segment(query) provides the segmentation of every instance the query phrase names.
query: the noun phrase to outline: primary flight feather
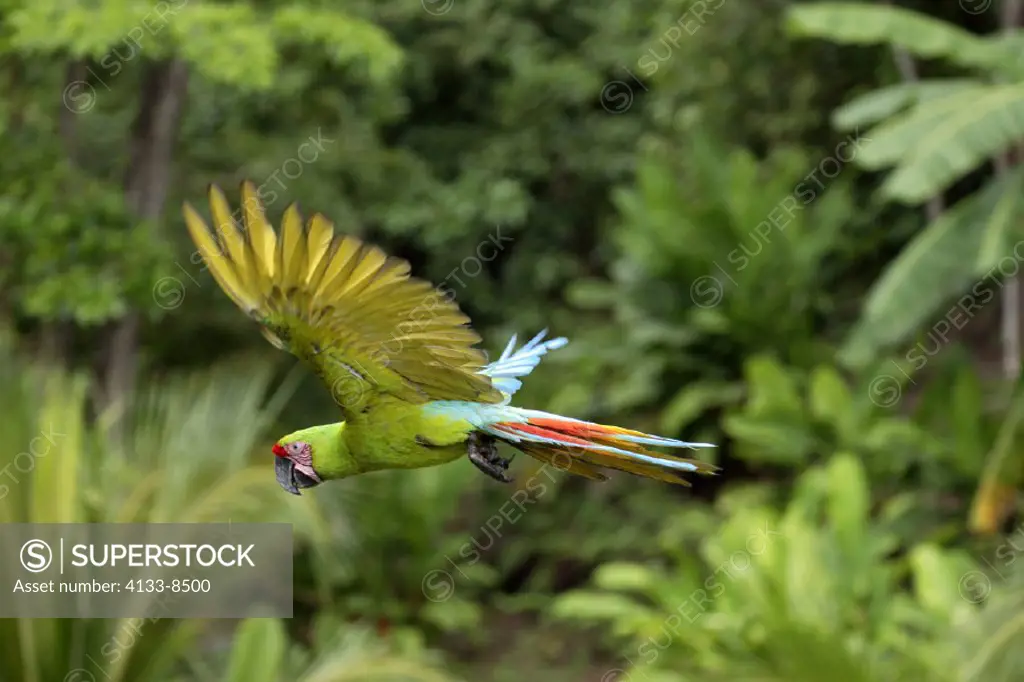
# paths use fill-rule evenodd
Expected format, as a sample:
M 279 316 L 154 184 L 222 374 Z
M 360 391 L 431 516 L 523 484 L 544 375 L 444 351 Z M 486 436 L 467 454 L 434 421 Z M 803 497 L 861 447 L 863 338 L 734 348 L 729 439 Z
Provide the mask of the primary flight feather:
M 497 480 L 508 482 L 508 460 L 499 457 L 495 443 L 501 441 L 541 461 L 583 477 L 604 480 L 603 467 L 688 486 L 684 473 L 712 473 L 717 469 L 706 462 L 657 453 L 650 447 L 687 448 L 713 447 L 511 406 L 511 397 L 545 354 L 568 343 L 563 337 L 545 341 L 543 331 L 516 351 L 514 335 L 498 360 L 489 364 L 477 345 L 480 339 L 454 301 L 426 282 L 410 277 L 409 265 L 352 236 L 335 233 L 333 223 L 317 213 L 304 223 L 295 203 L 286 208 L 279 233 L 268 223 L 253 182 L 242 184 L 241 226 L 235 219 L 223 192 L 214 185 L 208 190 L 213 230 L 190 204 L 184 204 L 185 225 L 214 278 L 233 301 L 256 322 L 269 342 L 303 360 L 329 388 L 345 419 L 341 422 L 305 428 L 281 438 L 273 447 L 278 483 L 291 494 L 326 481 L 388 468 L 417 468 L 447 463 L 466 455 L 478 468 Z

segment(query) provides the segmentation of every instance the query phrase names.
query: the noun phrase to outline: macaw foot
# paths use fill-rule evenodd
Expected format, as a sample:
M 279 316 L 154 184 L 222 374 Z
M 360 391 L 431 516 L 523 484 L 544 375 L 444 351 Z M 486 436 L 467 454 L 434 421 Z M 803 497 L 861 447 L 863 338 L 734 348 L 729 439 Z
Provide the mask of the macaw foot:
M 499 482 L 510 483 L 513 479 L 505 473 L 511 460 L 502 458 L 498 454 L 496 439 L 481 432 L 472 432 L 467 441 L 469 460 L 481 471 Z

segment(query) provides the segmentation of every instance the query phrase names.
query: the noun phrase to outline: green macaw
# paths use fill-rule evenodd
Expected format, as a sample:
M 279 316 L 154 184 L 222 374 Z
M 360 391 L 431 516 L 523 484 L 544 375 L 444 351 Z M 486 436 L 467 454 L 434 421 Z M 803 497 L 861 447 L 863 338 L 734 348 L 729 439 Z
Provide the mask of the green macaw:
M 508 460 L 498 456 L 497 441 L 505 442 L 540 461 L 588 479 L 606 480 L 600 466 L 686 486 L 683 472 L 711 474 L 718 470 L 707 462 L 654 453 L 644 446 L 702 448 L 711 444 L 686 442 L 511 406 L 511 397 L 546 352 L 566 344 L 564 337 L 543 342 L 545 331 L 514 353 L 515 336 L 497 361 L 487 364 L 483 352 L 474 346 L 481 340 L 453 300 L 427 282 L 411 278 L 409 264 L 349 235 L 335 234 L 331 221 L 317 213 L 305 225 L 294 203 L 285 210 L 279 235 L 269 224 L 253 183 L 246 181 L 241 187 L 244 229 L 235 220 L 223 192 L 216 185 L 208 188 L 212 217 L 218 228 L 213 233 L 191 204 L 183 205 L 187 229 L 213 276 L 230 298 L 261 326 L 263 334 L 273 345 L 303 360 L 331 390 L 345 421 L 305 428 L 286 435 L 273 446 L 278 484 L 293 495 L 326 481 L 377 470 L 421 468 L 451 462 L 466 454 L 476 467 L 497 480 L 509 483 Z

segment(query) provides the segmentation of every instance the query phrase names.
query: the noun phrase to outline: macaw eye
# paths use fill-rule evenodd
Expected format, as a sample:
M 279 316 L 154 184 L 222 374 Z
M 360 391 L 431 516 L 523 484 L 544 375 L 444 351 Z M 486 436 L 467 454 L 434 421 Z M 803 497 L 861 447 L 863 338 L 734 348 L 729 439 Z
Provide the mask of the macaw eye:
M 297 442 L 293 442 L 288 445 L 288 449 L 291 454 L 297 454 L 301 451 L 299 445 Z

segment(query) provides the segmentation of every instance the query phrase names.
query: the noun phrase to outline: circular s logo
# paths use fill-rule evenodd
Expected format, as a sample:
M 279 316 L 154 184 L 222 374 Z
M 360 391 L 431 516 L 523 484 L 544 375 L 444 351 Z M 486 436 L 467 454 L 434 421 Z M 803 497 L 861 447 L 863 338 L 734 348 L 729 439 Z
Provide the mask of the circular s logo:
M 38 539 L 34 539 L 25 543 L 22 547 L 20 553 L 20 559 L 22 564 L 25 569 L 33 573 L 38 573 L 47 569 L 52 562 L 52 550 L 46 542 Z
M 453 594 L 455 590 L 454 580 L 451 574 L 443 570 L 435 569 L 426 574 L 421 583 L 422 592 L 427 599 L 436 603 L 440 603 L 449 599 Z

